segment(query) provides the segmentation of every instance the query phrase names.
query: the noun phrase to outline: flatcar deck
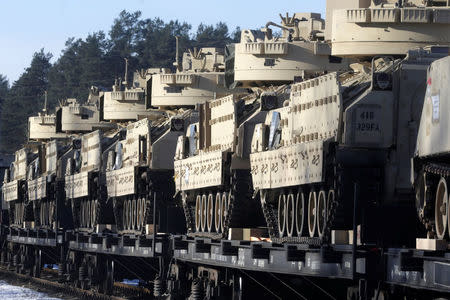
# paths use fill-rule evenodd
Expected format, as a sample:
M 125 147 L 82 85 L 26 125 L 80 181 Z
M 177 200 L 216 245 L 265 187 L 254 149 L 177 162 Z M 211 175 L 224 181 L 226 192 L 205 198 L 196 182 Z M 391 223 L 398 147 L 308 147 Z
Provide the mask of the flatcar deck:
M 174 254 L 174 258 L 185 261 L 207 264 L 217 266 L 267 272 L 324 277 L 329 277 L 345 279 L 352 279 L 356 276 L 364 276 L 368 268 L 369 260 L 366 250 L 357 250 L 355 274 L 353 274 L 353 258 L 351 245 L 336 246 L 328 248 L 313 247 L 299 244 L 277 244 L 266 242 L 232 241 L 224 240 L 220 241 L 198 238 L 191 238 L 184 236 L 177 236 L 172 239 Z
M 128 235 L 108 234 L 91 234 L 71 231 L 66 233 L 66 239 L 69 243 L 69 249 L 71 250 L 95 253 L 124 256 L 147 257 L 156 257 L 168 254 L 169 236 L 164 234 L 160 234 L 155 237 L 153 235 L 139 236 Z
M 442 251 L 427 251 L 407 249 L 390 249 L 385 253 L 386 261 L 386 282 L 397 285 L 418 289 L 426 289 L 444 292 L 450 292 L 450 253 Z

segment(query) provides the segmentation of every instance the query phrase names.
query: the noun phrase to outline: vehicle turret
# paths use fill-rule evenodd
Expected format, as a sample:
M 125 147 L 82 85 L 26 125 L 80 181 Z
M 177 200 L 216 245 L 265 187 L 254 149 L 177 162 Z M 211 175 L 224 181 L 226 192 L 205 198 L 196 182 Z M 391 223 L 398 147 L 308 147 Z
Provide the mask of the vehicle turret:
M 177 71 L 173 72 L 169 69 L 162 69 L 161 72 L 152 76 L 150 105 L 157 107 L 194 107 L 196 104 L 203 103 L 210 99 L 219 98 L 231 93 L 238 93 L 243 91 L 238 89 L 233 91 L 224 87 L 224 71 L 225 67 L 224 62 L 224 50 L 217 48 L 195 48 L 184 53 L 182 57 L 182 63 L 179 63 L 177 58 L 175 65 Z
M 42 111 L 38 113 L 38 116 L 31 116 L 28 120 L 28 139 L 35 141 L 44 141 L 54 139 L 67 139 L 76 134 L 89 132 L 98 129 L 103 129 L 114 128 L 116 125 L 103 121 L 102 116 L 102 109 L 100 105 L 100 97 L 104 94 L 95 87 L 91 87 L 87 101 L 82 102 L 74 98 L 70 98 L 60 102 L 54 113 L 49 113 L 46 106 L 47 100 Z
M 290 98 L 284 107 L 270 111 L 265 123 L 256 126 L 250 159 L 251 163 L 253 184 L 260 197 L 268 228 L 272 239 L 279 242 L 330 243 L 332 230 L 347 230 L 352 228 L 354 189 L 353 182 L 358 184 L 359 213 L 354 221 L 361 225 L 361 240 L 369 244 L 393 239 L 388 229 L 396 226 L 397 218 L 380 221 L 384 217 L 377 213 L 406 215 L 402 222 L 410 222 L 412 227 L 415 221 L 414 215 L 407 215 L 414 211 L 413 188 L 410 182 L 411 172 L 411 159 L 415 147 L 417 131 L 424 94 L 427 68 L 432 62 L 449 54 L 448 40 L 449 24 L 438 22 L 436 16 L 448 13 L 450 8 L 438 6 L 441 2 L 428 1 L 422 5 L 417 1 L 328 1 L 328 16 L 334 16 L 326 21 L 329 27 L 332 20 L 331 41 L 333 55 L 356 58 L 349 71 L 331 73 L 292 85 Z M 397 243 L 410 243 L 414 241 L 416 232 L 410 231 L 401 234 L 403 241 L 397 238 Z M 431 18 L 421 20 L 423 13 Z
M 331 56 L 331 47 L 324 39 L 325 22 L 318 13 L 296 13 L 291 16 L 287 14 L 283 17 L 280 13 L 281 23 L 269 22 L 261 30 L 242 30 L 240 42 L 229 47 L 230 54 L 227 58 L 227 84 L 235 83 L 244 86 L 257 86 L 305 80 L 322 74 L 326 71 L 333 71 L 346 70 L 348 66 L 348 60 Z M 276 33 L 272 29 L 281 29 L 281 36 Z
M 450 24 L 449 11 L 445 1 L 433 1 L 411 0 L 398 1 L 388 0 L 357 0 L 335 1 L 328 0 L 327 5 L 327 24 L 332 27 L 327 32 L 327 37 L 332 43 L 332 55 L 339 56 L 362 57 L 380 55 L 397 55 L 404 56 L 410 49 L 432 45 L 450 45 Z
M 121 78 L 116 79 L 111 91 L 107 91 L 103 93 L 102 98 L 103 105 L 102 107 L 103 119 L 107 121 L 118 122 L 134 121 L 145 117 L 154 118 L 158 118 L 162 113 L 151 108 L 152 77 L 161 72 L 161 70 L 157 68 L 150 68 L 148 69 L 138 70 L 133 73 L 133 77 L 131 83 L 127 80 L 127 73 L 123 82 Z M 126 67 L 126 73 L 127 71 L 128 67 Z

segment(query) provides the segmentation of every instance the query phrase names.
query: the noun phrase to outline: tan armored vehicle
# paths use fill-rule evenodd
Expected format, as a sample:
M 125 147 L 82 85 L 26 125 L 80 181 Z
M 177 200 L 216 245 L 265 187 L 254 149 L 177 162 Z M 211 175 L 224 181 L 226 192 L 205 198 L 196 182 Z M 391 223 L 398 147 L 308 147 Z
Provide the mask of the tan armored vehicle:
M 252 94 L 247 100 L 230 95 L 225 97 L 210 101 L 200 105 L 199 114 L 199 123 L 191 124 L 187 130 L 187 134 L 179 138 L 175 155 L 175 179 L 176 191 L 181 193 L 188 229 L 194 235 L 203 235 L 220 238 L 228 233 L 228 229 L 232 227 L 241 228 L 247 226 L 255 227 L 259 223 L 258 213 L 258 203 L 251 200 L 252 188 L 248 168 L 248 147 L 244 140 L 250 140 L 254 125 L 262 121 L 266 114 L 259 98 L 255 99 Z M 284 89 L 263 97 L 274 105 L 281 101 Z M 251 216 L 243 214 L 250 211 L 255 212 Z
M 70 215 L 65 214 L 67 210 L 62 208 L 65 207 L 63 190 L 64 182 L 64 173 L 60 170 L 65 170 L 66 166 L 67 158 L 72 157 L 74 152 L 79 150 L 79 140 L 52 140 L 45 143 L 37 144 L 38 150 L 38 156 L 28 165 L 27 190 L 27 200 L 31 202 L 33 206 L 33 214 L 34 228 L 39 229 L 45 229 L 70 228 L 71 224 L 70 219 Z
M 414 218 L 406 217 L 413 211 L 411 197 L 413 190 L 409 180 L 411 172 L 411 163 L 425 87 L 426 71 L 431 62 L 448 54 L 448 46 L 434 46 L 423 49 L 405 50 L 426 44 L 450 44 L 449 25 L 432 18 L 425 22 L 419 18 L 423 13 L 428 16 L 450 12 L 448 8 L 429 6 L 418 7 L 412 1 L 403 1 L 403 6 L 395 7 L 385 0 L 374 3 L 362 1 L 328 1 L 328 9 L 334 9 L 331 36 L 333 55 L 357 56 L 361 61 L 351 65 L 353 71 L 341 73 L 330 73 L 292 86 L 290 98 L 286 106 L 272 111 L 268 115 L 265 122 L 256 126 L 252 142 L 251 164 L 253 185 L 258 190 L 270 235 L 276 241 L 316 243 L 329 242 L 331 230 L 350 230 L 353 225 L 353 204 L 357 203 L 357 225 L 361 225 L 361 239 L 367 243 L 388 242 L 395 222 L 414 222 Z M 403 43 L 389 42 L 394 39 L 388 31 L 385 35 L 372 36 L 380 28 L 390 28 L 394 32 L 398 26 L 407 38 Z M 407 241 L 416 232 L 397 233 Z M 366 16 L 363 22 L 352 17 L 358 16 Z M 339 9 L 346 3 L 351 5 L 349 9 Z M 352 47 L 343 48 L 346 40 Z M 388 18 L 391 14 L 398 16 L 393 20 Z M 355 199 L 354 182 L 358 186 Z M 356 36 L 364 37 L 365 42 L 358 40 Z M 367 36 L 373 37 L 373 42 L 368 41 Z M 400 213 L 405 219 L 397 218 Z
M 327 1 L 327 24 L 332 25 L 327 37 L 332 43 L 332 55 L 339 56 L 354 56 L 358 57 L 378 55 L 398 55 L 414 48 L 442 44 L 448 44 L 450 38 L 447 1 L 437 0 L 406 0 L 402 1 L 388 0 L 344 0 L 342 1 Z
M 104 120 L 116 122 L 122 122 L 132 120 L 137 120 L 146 117 L 157 116 L 162 113 L 151 109 L 151 97 L 152 77 L 156 74 L 161 72 L 160 69 L 145 69 L 147 70 L 136 71 L 133 76 L 133 80 L 131 83 L 127 81 L 127 76 L 125 73 L 125 79 L 122 83 L 120 79 L 116 81 L 112 88 L 112 91 L 104 92 L 103 97 L 103 116 Z
M 68 99 L 60 103 L 54 114 L 49 114 L 46 107 L 47 98 L 43 110 L 37 116 L 29 118 L 29 128 L 28 135 L 29 143 L 34 145 L 37 155 L 27 166 L 27 186 L 26 201 L 31 203 L 33 210 L 32 219 L 34 228 L 54 230 L 62 226 L 69 229 L 72 225 L 70 215 L 66 216 L 64 189 L 64 173 L 69 156 L 73 157 L 75 152 L 80 152 L 80 142 L 76 137 L 80 134 L 99 129 L 115 128 L 116 125 L 102 120 L 101 98 L 104 94 L 93 86 L 89 92 L 89 96 L 86 102 L 82 103 L 74 99 Z
M 67 99 L 61 103 L 56 109 L 55 113 L 50 114 L 47 109 L 47 100 L 45 101 L 44 108 L 37 116 L 33 116 L 28 119 L 28 140 L 43 141 L 53 139 L 61 139 L 70 138 L 71 135 L 84 132 L 88 132 L 99 129 L 115 128 L 114 124 L 104 122 L 101 116 L 100 98 L 101 94 L 96 87 L 92 87 L 89 92 L 88 100 L 83 103 L 74 98 Z
M 447 114 L 450 108 L 448 102 L 449 96 L 448 80 L 447 80 L 450 69 L 450 57 L 446 57 L 432 63 L 428 71 L 426 90 L 418 134 L 416 149 L 414 160 L 414 180 L 416 191 L 416 206 L 419 217 L 425 226 L 428 232 L 428 237 L 448 240 L 448 231 L 450 214 L 449 209 L 448 192 L 449 166 L 448 162 L 449 158 L 450 145 L 448 135 L 450 125 Z
M 102 226 L 106 224 L 114 224 L 114 220 L 112 214 L 105 214 L 111 210 L 106 208 L 106 205 L 113 206 L 105 202 L 106 184 L 102 169 L 102 162 L 107 160 L 102 155 L 109 147 L 113 147 L 114 143 L 119 139 L 120 131 L 117 133 L 113 132 L 111 137 L 99 130 L 97 130 L 81 136 L 81 145 L 80 150 L 75 150 L 72 157 L 67 158 L 65 173 L 65 198 L 70 202 L 72 213 L 72 220 L 75 229 L 79 231 L 95 232 L 103 229 Z
M 316 13 L 296 13 L 292 16 L 287 15 L 281 16 L 281 25 L 273 22 L 268 22 L 265 27 L 260 30 L 242 30 L 240 43 L 234 44 L 234 64 L 229 65 L 234 68 L 234 81 L 244 86 L 259 86 L 271 83 L 279 84 L 305 80 L 322 74 L 326 71 L 332 71 L 347 70 L 349 60 L 331 56 L 331 46 L 324 39 L 325 21 L 321 19 L 321 15 Z M 272 28 L 281 29 L 281 36 L 276 35 Z M 232 69 L 226 71 L 231 73 Z
M 181 209 L 177 208 L 173 199 L 174 189 L 172 182 L 173 174 L 173 159 L 177 141 L 179 136 L 184 134 L 187 124 L 197 121 L 197 113 L 189 110 L 181 111 L 171 118 L 163 118 L 152 121 L 145 119 L 129 124 L 123 137 L 108 154 L 108 158 L 106 170 L 106 183 L 109 202 L 113 202 L 113 206 L 116 226 L 119 233 L 140 234 L 144 233 L 149 234 L 153 233 L 154 227 L 158 223 L 158 230 L 162 232 L 182 232 L 184 228 L 183 213 Z M 157 215 L 153 216 L 154 209 L 158 209 Z
M 181 107 L 192 107 L 199 103 L 203 103 L 210 99 L 219 98 L 231 93 L 243 92 L 239 90 L 232 91 L 224 87 L 224 53 L 223 49 L 213 48 L 202 48 L 187 51 L 183 55 L 181 65 L 178 60 L 178 53 L 175 64 L 176 72 L 172 73 L 169 69 L 162 69 L 161 72 L 152 76 L 151 89 L 151 105 L 157 107 L 166 107 L 170 106 Z
M 327 72 L 328 68 L 332 70 L 344 70 L 348 68 L 341 59 L 329 63 L 329 45 L 317 38 L 322 35 L 323 22 L 318 14 L 296 14 L 292 17 L 287 16 L 282 18 L 282 26 L 269 22 L 265 29 L 257 31 L 244 30 L 241 35 L 241 43 L 235 45 L 236 50 L 233 56 L 235 63 L 230 66 L 233 67 L 235 85 L 253 86 L 254 93 L 243 97 L 230 95 L 222 98 L 212 99 L 200 106 L 199 124 L 193 124 L 188 128 L 186 137 L 179 140 L 175 157 L 175 175 L 176 189 L 182 196 L 188 228 L 193 235 L 221 238 L 227 235 L 230 228 L 252 228 L 263 224 L 259 203 L 252 199 L 253 189 L 251 182 L 249 159 L 251 142 L 255 125 L 265 120 L 268 110 L 282 106 L 284 101 L 289 98 L 290 85 L 285 83 L 292 83 L 295 79 L 299 81 L 306 77 L 313 77 Z M 269 25 L 283 28 L 283 35 L 281 39 L 274 39 Z M 253 47 L 266 50 L 258 53 L 244 50 Z M 314 52 L 315 47 L 328 50 L 320 55 Z M 264 40 L 249 39 L 249 35 L 256 36 L 265 36 Z M 278 63 L 270 65 L 263 65 L 267 59 Z M 282 48 L 286 50 L 283 54 L 274 50 Z M 251 216 L 246 214 L 251 211 Z
M 27 199 L 27 186 L 26 182 L 27 178 L 27 166 L 38 154 L 38 148 L 34 145 L 29 145 L 17 151 L 16 152 L 14 161 L 4 175 L 3 188 L 2 186 L 3 199 L 9 207 L 9 220 L 11 227 L 17 227 L 30 226 L 33 220 L 32 205 Z

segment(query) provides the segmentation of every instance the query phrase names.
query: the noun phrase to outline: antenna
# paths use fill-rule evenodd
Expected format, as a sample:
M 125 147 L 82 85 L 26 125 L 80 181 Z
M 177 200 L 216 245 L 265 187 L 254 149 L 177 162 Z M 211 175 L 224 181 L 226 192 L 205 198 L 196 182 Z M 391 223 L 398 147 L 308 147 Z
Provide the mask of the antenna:
M 175 63 L 172 65 L 176 66 L 178 72 L 180 70 L 179 57 L 179 36 L 175 36 L 176 42 L 176 54 Z
M 43 112 L 46 113 L 47 111 L 47 91 L 44 92 L 45 97 L 44 104 Z
M 128 84 L 127 80 L 128 76 L 127 77 L 128 69 L 128 58 L 124 58 L 125 62 L 125 74 L 123 84 L 127 86 Z

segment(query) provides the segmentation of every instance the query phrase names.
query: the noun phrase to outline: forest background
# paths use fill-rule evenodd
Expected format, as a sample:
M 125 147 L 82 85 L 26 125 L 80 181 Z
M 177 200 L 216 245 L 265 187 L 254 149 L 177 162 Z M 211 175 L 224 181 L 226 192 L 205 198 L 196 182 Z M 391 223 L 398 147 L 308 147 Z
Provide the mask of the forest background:
M 200 24 L 195 31 L 190 24 L 176 20 L 165 22 L 159 18 L 149 19 L 143 19 L 140 11 L 132 12 L 122 11 L 114 21 L 108 33 L 100 31 L 89 34 L 85 39 L 71 38 L 67 40 L 60 56 L 55 62 L 51 63 L 53 54 L 41 49 L 34 54 L 30 64 L 16 81 L 10 84 L 4 75 L 0 74 L 0 153 L 12 153 L 19 148 L 27 140 L 27 121 L 29 116 L 37 114 L 44 106 L 45 90 L 48 94 L 48 106 L 52 112 L 59 102 L 68 98 L 76 98 L 82 101 L 86 100 L 91 86 L 96 86 L 105 89 L 110 89 L 115 79 L 124 76 L 125 68 L 124 58 L 128 58 L 129 64 L 129 77 L 136 70 L 143 68 L 156 67 L 162 67 L 173 68 L 173 63 L 175 59 L 176 45 L 175 35 L 179 37 L 180 51 L 196 47 L 223 47 L 227 44 L 239 41 L 240 35 L 240 28 L 230 31 L 225 23 L 221 22 L 214 25 Z

